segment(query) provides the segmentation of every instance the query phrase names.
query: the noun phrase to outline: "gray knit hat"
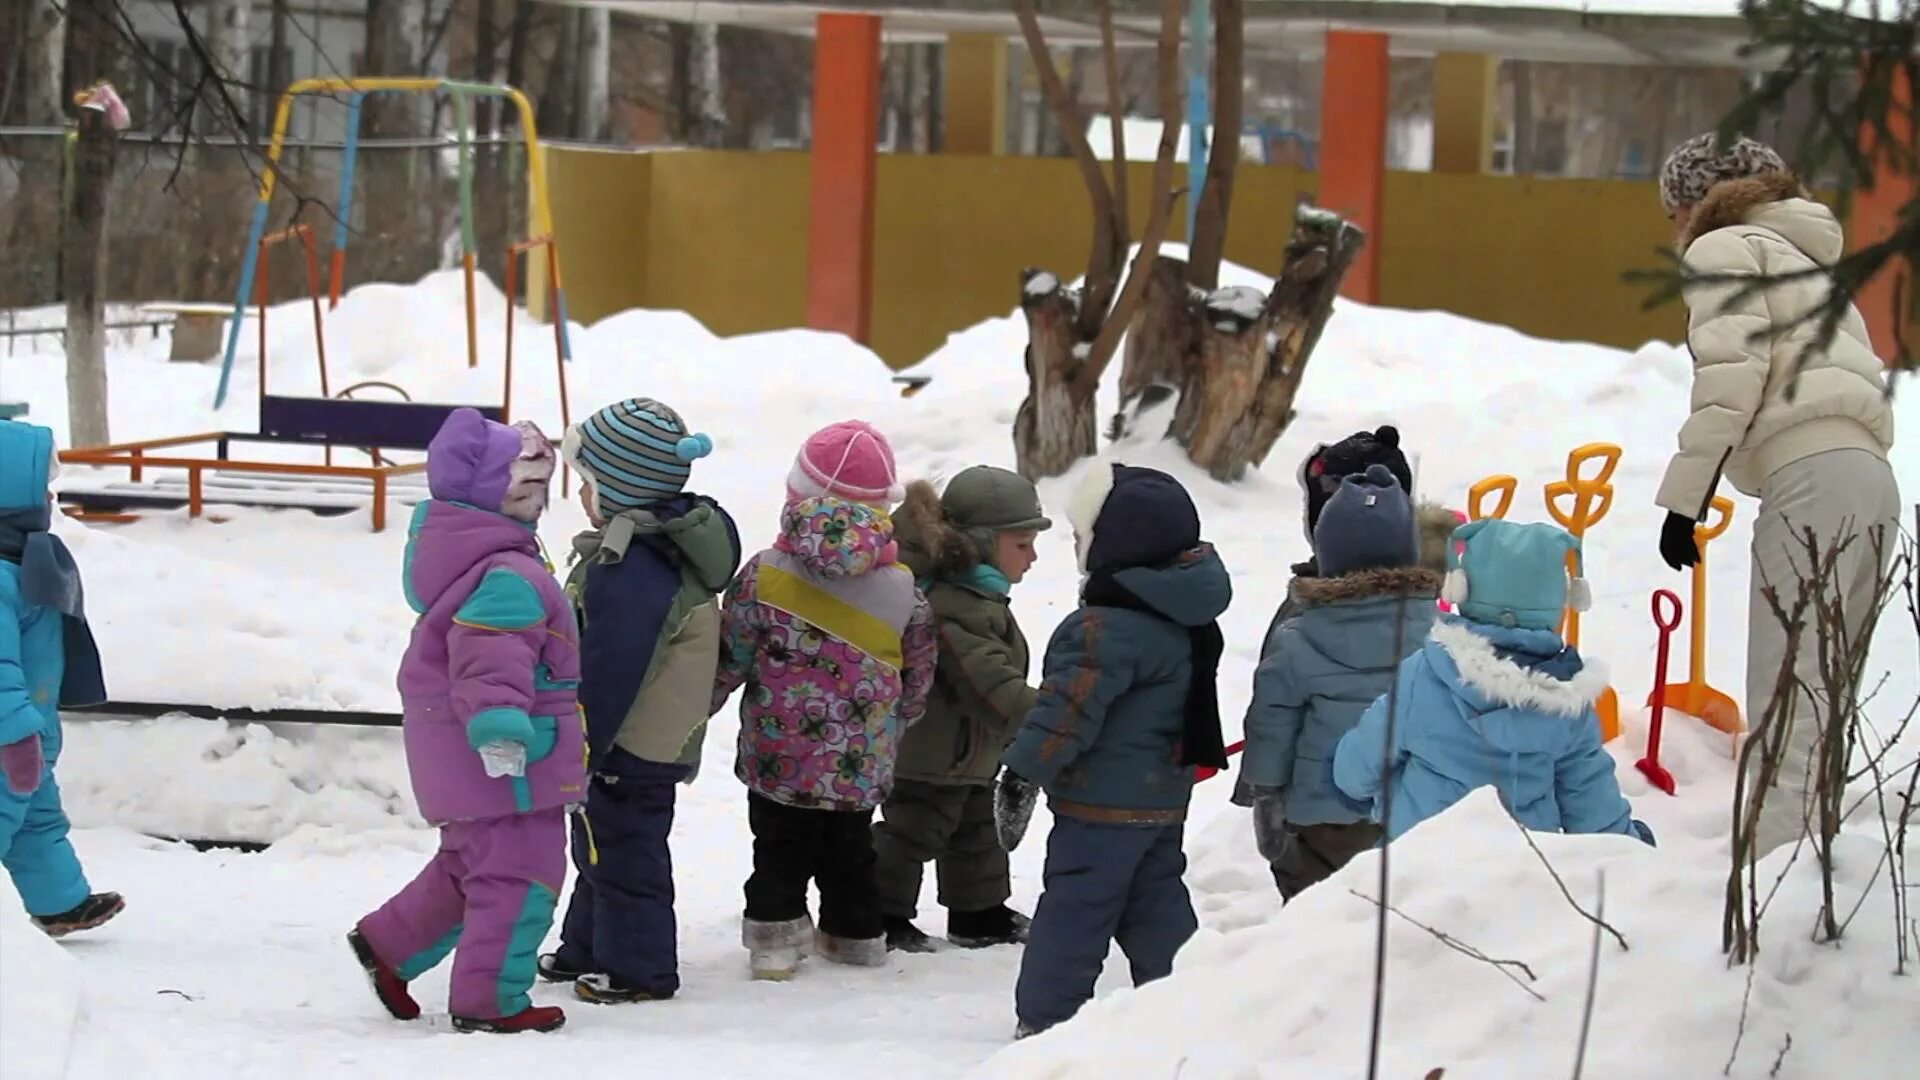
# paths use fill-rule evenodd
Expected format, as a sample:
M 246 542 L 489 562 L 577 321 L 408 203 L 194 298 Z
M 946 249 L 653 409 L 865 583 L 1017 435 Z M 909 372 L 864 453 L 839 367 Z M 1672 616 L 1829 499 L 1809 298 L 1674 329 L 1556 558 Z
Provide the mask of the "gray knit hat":
M 1419 560 L 1409 497 L 1391 471 L 1384 465 L 1372 464 L 1363 473 L 1346 476 L 1321 512 L 1313 533 L 1315 558 L 1321 577 L 1332 578 L 1363 570 L 1414 566 Z
M 564 458 L 581 472 L 592 488 L 599 513 L 608 517 L 679 495 L 690 477 L 691 462 L 711 452 L 712 440 L 704 434 L 691 433 L 678 412 L 651 398 L 634 398 L 608 405 L 568 431 L 561 447 Z
M 1664 210 L 1670 217 L 1678 208 L 1698 205 L 1716 184 L 1772 172 L 1789 172 L 1789 167 L 1779 153 L 1762 143 L 1741 136 L 1723 149 L 1716 148 L 1716 132 L 1707 132 L 1683 142 L 1670 153 L 1661 170 L 1659 189 Z

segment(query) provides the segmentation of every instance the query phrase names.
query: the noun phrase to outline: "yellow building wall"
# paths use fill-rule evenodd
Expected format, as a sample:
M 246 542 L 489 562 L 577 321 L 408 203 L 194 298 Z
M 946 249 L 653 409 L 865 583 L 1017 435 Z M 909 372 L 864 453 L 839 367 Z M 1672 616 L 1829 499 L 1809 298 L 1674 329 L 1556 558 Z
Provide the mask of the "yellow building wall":
M 726 336 L 804 324 L 809 172 L 805 154 L 708 151 L 625 153 L 549 148 L 554 214 L 571 317 L 584 324 L 631 307 L 683 309 Z M 1446 310 L 1538 336 L 1634 347 L 1683 332 L 1678 307 L 1640 311 L 1646 289 L 1620 280 L 1626 270 L 1661 266 L 1656 250 L 1672 239 L 1651 184 L 1396 172 L 1388 178 L 1381 267 L 1383 303 L 1397 307 Z M 1069 160 L 1002 156 L 884 155 L 878 161 L 872 347 L 892 364 L 908 366 L 940 347 L 951 333 L 1016 308 L 1021 269 L 1036 265 L 1072 280 L 1084 271 L 1091 221 L 1078 170 Z M 1311 172 L 1244 164 L 1237 176 L 1226 257 L 1270 275 L 1280 267 L 1298 193 L 1313 190 Z M 1129 167 L 1130 215 L 1136 235 L 1145 225 L 1151 164 Z M 1169 239 L 1184 242 L 1184 206 L 1176 203 Z

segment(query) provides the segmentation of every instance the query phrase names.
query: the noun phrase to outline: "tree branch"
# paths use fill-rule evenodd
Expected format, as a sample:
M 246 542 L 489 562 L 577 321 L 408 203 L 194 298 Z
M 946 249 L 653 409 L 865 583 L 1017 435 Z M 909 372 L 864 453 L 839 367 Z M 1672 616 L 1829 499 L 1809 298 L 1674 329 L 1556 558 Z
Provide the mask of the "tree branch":
M 1409 916 L 1397 908 L 1353 889 L 1348 889 L 1349 894 L 1380 907 L 1429 934 L 1444 946 L 1470 958 L 1490 965 L 1536 1000 L 1544 1003 L 1547 999 L 1527 984 L 1537 981 L 1537 976 L 1527 964 L 1521 961 L 1496 959 L 1446 933 Z M 1525 975 L 1524 981 L 1514 973 L 1515 969 Z
M 1523 838 L 1554 882 L 1569 905 L 1581 916 L 1612 936 L 1623 951 L 1630 951 L 1628 942 L 1618 930 L 1599 916 L 1584 909 L 1571 894 L 1564 881 L 1534 840 L 1529 830 L 1514 816 L 1513 821 Z

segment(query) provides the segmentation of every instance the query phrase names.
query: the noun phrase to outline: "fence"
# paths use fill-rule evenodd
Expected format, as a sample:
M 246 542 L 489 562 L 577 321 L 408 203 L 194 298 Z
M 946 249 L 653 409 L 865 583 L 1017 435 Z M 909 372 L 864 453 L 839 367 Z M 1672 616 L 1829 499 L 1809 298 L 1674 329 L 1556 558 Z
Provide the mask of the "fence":
M 264 154 L 229 140 L 186 141 L 129 131 L 120 138 L 109 202 L 109 266 L 106 293 L 117 301 L 178 300 L 232 302 L 239 274 L 249 214 L 255 201 Z M 446 264 L 459 230 L 456 149 L 447 139 L 364 140 L 358 146 L 346 282 L 411 281 Z M 8 253 L 0 272 L 0 309 L 56 303 L 61 299 L 61 211 L 69 178 L 67 133 L 59 129 L 0 128 L 0 249 Z M 514 136 L 475 139 L 474 215 L 483 268 L 497 283 L 502 279 L 506 246 L 526 233 L 525 152 Z M 290 142 L 283 154 L 271 228 L 305 222 L 323 236 L 335 236 L 345 150 L 341 142 Z M 273 301 L 291 299 L 305 290 L 303 275 L 277 272 Z

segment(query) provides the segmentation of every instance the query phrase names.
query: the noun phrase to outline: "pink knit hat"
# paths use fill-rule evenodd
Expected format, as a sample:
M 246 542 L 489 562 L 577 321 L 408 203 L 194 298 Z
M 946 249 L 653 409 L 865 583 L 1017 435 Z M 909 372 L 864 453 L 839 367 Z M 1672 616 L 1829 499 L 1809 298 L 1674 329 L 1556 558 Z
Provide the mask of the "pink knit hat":
M 885 436 L 865 421 L 851 420 L 831 424 L 810 436 L 803 444 L 786 481 L 789 501 L 810 497 L 829 496 L 888 509 L 904 500 L 905 489 L 898 479 L 893 452 Z

